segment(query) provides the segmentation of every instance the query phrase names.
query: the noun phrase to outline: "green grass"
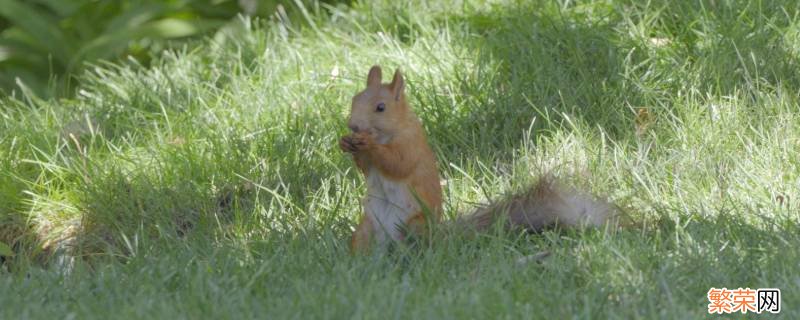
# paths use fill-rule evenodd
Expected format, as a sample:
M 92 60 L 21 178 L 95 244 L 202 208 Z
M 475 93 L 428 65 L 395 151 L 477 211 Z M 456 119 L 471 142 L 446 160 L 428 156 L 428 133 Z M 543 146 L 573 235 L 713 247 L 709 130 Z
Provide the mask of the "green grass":
M 800 197 L 800 7 L 796 1 L 456 1 L 431 4 L 378 1 L 349 8 L 306 7 L 306 21 L 246 22 L 192 48 L 162 54 L 147 69 L 133 62 L 97 65 L 82 76 L 76 98 L 44 101 L 24 92 L 0 99 L 0 240 L 16 251 L 0 269 L 0 318 L 531 318 L 705 318 L 709 287 L 781 288 L 783 318 L 797 318 L 800 298 L 798 209 Z M 367 69 L 374 64 L 405 71 L 410 100 L 424 122 L 443 174 L 447 216 L 454 217 L 477 203 L 516 189 L 546 172 L 608 198 L 624 209 L 636 225 L 619 231 L 551 232 L 535 235 L 493 233 L 476 238 L 439 234 L 432 245 L 369 257 L 350 257 L 347 245 L 365 186 L 350 160 L 337 149 L 337 138 L 345 133 L 350 97 L 364 86 Z M 520 257 L 547 250 L 553 254 L 540 263 L 518 264 Z

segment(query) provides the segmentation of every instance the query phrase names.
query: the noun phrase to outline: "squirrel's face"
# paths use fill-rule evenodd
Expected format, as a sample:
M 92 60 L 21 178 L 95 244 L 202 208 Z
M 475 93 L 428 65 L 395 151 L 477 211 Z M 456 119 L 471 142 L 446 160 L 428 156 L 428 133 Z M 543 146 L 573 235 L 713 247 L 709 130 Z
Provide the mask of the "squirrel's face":
M 379 142 L 385 143 L 402 127 L 405 120 L 408 116 L 409 110 L 405 101 L 403 76 L 397 69 L 392 82 L 388 84 L 381 84 L 381 68 L 374 65 L 369 71 L 366 89 L 353 96 L 351 111 L 348 123 L 348 127 L 354 132 L 371 131 L 379 138 Z

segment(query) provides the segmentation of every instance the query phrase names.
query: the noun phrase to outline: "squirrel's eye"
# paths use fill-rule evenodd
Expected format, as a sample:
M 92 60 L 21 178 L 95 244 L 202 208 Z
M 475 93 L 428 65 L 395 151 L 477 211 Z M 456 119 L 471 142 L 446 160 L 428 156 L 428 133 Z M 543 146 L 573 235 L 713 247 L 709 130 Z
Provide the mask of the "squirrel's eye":
M 385 104 L 381 102 L 382 103 L 377 104 L 376 109 L 377 112 L 383 112 L 385 109 Z

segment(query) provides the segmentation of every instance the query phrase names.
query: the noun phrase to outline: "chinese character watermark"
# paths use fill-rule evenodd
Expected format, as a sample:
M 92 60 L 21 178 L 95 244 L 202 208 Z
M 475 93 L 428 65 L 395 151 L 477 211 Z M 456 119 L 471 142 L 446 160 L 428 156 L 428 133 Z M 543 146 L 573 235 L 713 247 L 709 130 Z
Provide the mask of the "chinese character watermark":
M 758 301 L 758 312 L 766 311 L 772 313 L 780 313 L 780 290 L 775 288 L 768 288 L 766 289 L 757 289 Z
M 762 288 L 755 290 L 748 288 L 741 288 L 729 290 L 726 288 L 717 289 L 712 287 L 707 293 L 708 302 L 708 314 L 719 314 L 740 312 L 745 313 L 751 312 L 759 314 L 763 312 L 776 313 L 780 313 L 780 290 L 775 288 Z

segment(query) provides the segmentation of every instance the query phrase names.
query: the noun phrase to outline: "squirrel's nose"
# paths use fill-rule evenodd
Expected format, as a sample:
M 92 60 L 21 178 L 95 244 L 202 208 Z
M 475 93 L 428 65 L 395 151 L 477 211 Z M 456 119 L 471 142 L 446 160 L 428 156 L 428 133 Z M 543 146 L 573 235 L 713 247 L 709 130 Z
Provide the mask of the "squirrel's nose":
M 359 131 L 359 127 L 355 124 L 348 124 L 348 126 L 352 132 L 357 132 Z

